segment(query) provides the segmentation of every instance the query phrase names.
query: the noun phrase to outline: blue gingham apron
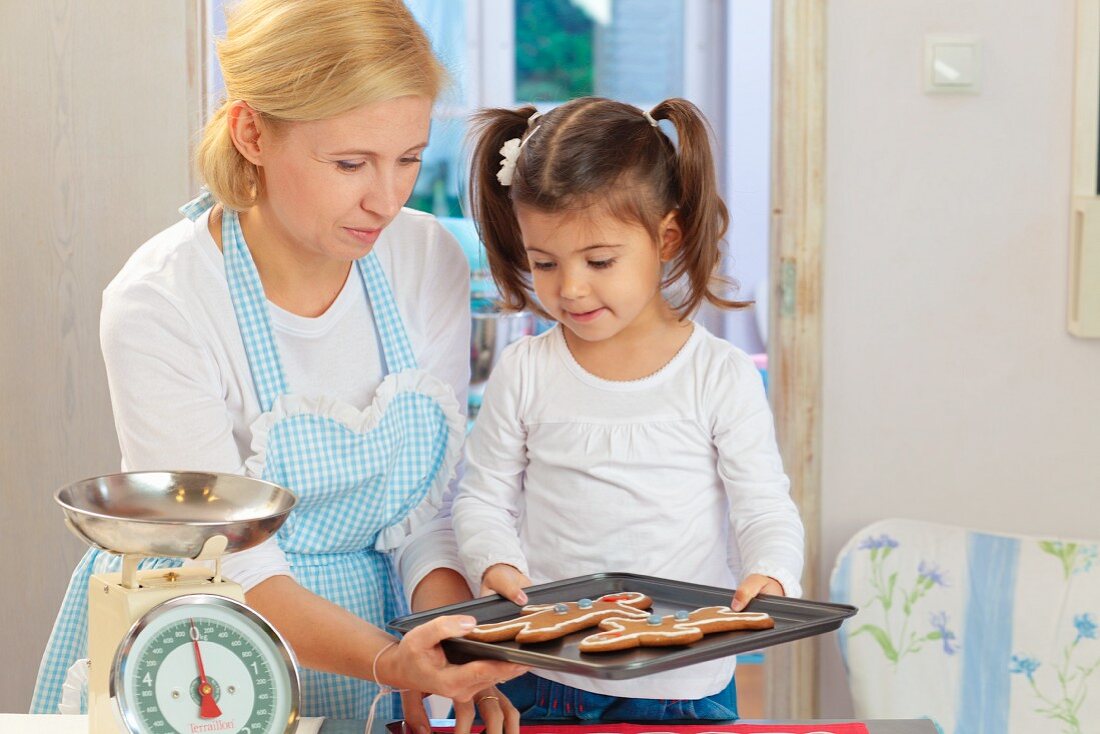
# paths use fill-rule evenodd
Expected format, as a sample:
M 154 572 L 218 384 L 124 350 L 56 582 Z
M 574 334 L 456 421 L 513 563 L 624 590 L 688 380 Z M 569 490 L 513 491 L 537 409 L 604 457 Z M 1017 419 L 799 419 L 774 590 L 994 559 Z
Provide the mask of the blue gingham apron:
M 298 502 L 276 537 L 299 584 L 378 627 L 409 610 L 389 554 L 415 525 L 432 518 L 458 457 L 465 425 L 451 387 L 418 368 L 389 284 L 374 252 L 355 263 L 371 305 L 387 375 L 364 411 L 332 398 L 305 398 L 290 394 L 271 326 L 266 297 L 234 211 L 223 210 L 222 246 L 228 285 L 262 413 L 253 425 L 252 455 L 246 463 L 246 472 L 294 491 Z M 87 579 L 118 559 L 91 550 L 75 571 L 40 670 L 32 712 L 55 712 L 66 670 L 86 647 Z M 379 686 L 364 680 L 305 669 L 301 671 L 301 715 L 364 720 Z M 194 221 L 215 203 L 206 192 L 180 210 Z M 394 695 L 379 703 L 378 716 L 400 718 L 400 702 Z M 148 559 L 146 567 L 179 564 L 178 559 Z

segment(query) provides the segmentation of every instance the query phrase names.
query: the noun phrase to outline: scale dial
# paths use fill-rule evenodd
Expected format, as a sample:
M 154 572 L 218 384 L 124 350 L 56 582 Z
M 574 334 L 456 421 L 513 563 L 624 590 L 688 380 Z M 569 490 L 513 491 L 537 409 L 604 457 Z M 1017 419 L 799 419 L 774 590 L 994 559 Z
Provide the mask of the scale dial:
M 217 595 L 193 594 L 174 598 L 151 609 L 133 626 L 118 648 L 111 675 L 111 696 L 116 699 L 126 730 L 132 734 L 193 734 L 197 732 L 237 732 L 241 734 L 280 734 L 297 729 L 299 684 L 295 657 L 281 637 L 262 616 L 240 602 Z

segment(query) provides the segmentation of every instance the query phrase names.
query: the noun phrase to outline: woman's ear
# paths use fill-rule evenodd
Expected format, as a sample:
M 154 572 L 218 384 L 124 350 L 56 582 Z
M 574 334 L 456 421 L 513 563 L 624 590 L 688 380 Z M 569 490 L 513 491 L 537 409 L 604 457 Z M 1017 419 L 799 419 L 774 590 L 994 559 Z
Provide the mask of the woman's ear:
M 261 141 L 265 128 L 260 114 L 244 101 L 238 100 L 229 104 L 227 111 L 228 130 L 233 144 L 243 157 L 254 165 L 262 165 L 262 154 L 263 148 Z
M 673 259 L 681 247 L 683 239 L 683 232 L 676 209 L 672 210 L 664 217 L 659 225 L 659 237 L 661 245 L 660 252 L 660 258 L 662 262 L 667 262 Z

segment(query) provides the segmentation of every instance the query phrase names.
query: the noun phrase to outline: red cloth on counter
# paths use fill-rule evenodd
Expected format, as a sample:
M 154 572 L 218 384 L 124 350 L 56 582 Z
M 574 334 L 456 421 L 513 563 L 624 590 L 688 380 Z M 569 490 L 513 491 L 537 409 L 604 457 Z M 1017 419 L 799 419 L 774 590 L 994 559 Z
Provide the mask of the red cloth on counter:
M 521 734 L 704 734 L 712 732 L 716 734 L 869 734 L 866 726 L 862 723 L 766 724 L 715 724 L 711 725 L 689 724 L 664 725 L 657 722 L 649 724 L 608 723 L 604 724 L 549 724 L 521 725 Z M 454 728 L 433 728 L 433 732 L 453 732 Z

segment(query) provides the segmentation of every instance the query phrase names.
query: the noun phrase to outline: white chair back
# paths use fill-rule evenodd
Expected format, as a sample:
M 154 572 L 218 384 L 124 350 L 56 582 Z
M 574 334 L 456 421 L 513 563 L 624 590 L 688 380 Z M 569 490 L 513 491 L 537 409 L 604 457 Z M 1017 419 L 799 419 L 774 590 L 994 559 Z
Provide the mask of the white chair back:
M 877 522 L 856 533 L 841 551 L 831 577 L 831 599 L 861 608 L 837 633 L 858 718 L 894 718 L 931 717 L 946 734 L 1100 733 L 1100 565 L 1097 557 L 1098 543 L 978 532 L 955 526 L 899 519 Z

